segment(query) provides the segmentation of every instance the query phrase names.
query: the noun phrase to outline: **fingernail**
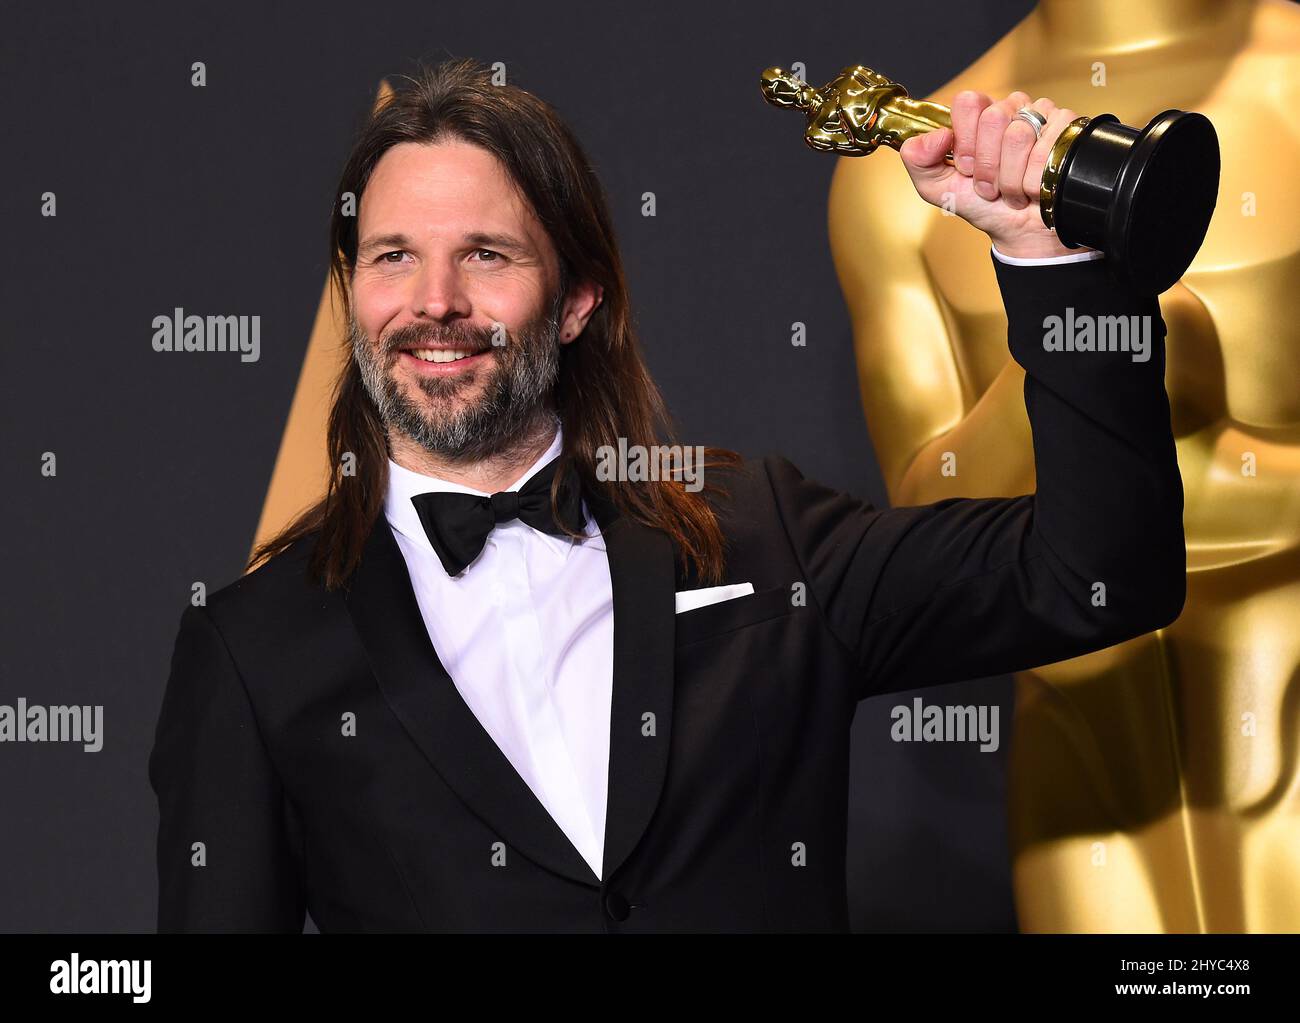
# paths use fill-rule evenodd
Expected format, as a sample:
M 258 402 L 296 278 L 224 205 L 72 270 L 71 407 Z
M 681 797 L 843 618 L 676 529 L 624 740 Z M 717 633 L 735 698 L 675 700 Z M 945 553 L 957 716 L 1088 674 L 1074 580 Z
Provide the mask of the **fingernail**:
M 967 176 L 973 174 L 974 162 L 972 156 L 962 156 L 958 158 L 958 171 Z
M 997 196 L 997 191 L 991 183 L 983 181 L 977 181 L 974 186 L 977 193 L 983 198 L 987 200 L 994 200 Z

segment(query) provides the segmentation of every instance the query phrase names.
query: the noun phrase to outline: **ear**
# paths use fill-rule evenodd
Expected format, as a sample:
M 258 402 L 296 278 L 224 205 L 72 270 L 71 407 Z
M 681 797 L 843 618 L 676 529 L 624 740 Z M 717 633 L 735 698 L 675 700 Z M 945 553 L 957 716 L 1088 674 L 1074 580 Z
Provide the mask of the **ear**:
M 560 326 L 559 341 L 564 345 L 576 339 L 585 328 L 591 316 L 603 300 L 603 288 L 594 282 L 582 280 L 571 285 L 562 312 Z

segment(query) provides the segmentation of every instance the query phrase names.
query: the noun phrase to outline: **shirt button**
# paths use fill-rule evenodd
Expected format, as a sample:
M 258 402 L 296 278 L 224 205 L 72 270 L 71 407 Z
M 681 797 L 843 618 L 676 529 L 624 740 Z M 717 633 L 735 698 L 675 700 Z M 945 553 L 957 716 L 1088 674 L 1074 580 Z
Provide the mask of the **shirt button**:
M 618 892 L 610 892 L 605 897 L 604 903 L 607 914 L 613 919 L 620 922 L 626 920 L 630 913 L 630 906 L 626 899 Z

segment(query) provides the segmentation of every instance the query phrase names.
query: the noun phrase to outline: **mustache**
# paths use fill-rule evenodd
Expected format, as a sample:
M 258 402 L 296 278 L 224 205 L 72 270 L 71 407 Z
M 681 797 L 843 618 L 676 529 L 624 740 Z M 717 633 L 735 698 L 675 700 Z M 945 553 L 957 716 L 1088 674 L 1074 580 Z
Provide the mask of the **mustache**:
M 386 355 L 394 353 L 400 349 L 422 344 L 453 346 L 479 351 L 492 348 L 493 332 L 488 327 L 479 328 L 467 326 L 446 327 L 435 324 L 409 324 L 398 328 L 379 339 L 379 350 Z

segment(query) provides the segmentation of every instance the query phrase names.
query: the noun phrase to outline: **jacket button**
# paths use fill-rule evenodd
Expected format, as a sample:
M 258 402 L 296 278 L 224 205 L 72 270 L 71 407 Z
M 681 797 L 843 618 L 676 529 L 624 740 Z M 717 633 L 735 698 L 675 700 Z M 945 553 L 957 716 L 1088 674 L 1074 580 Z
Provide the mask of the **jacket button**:
M 627 919 L 630 913 L 630 906 L 626 899 L 617 892 L 610 892 L 605 896 L 604 904 L 607 914 L 616 921 L 623 921 Z

